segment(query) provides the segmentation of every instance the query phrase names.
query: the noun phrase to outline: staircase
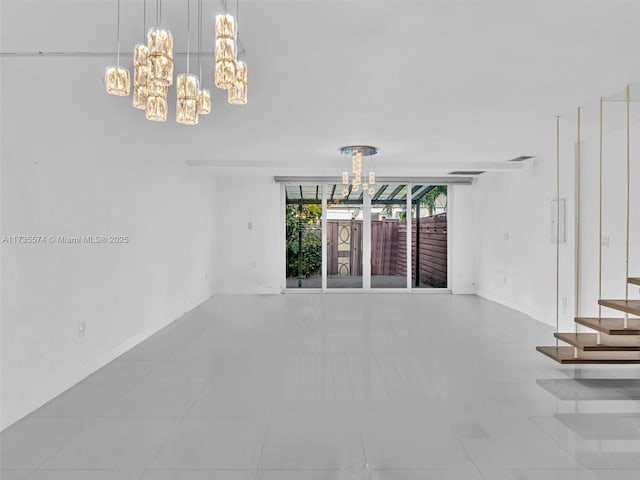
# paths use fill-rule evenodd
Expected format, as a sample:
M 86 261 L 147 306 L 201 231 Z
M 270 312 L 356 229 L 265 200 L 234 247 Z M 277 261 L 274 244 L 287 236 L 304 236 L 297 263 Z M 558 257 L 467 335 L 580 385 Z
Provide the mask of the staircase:
M 600 318 L 576 317 L 575 323 L 595 331 L 595 333 L 554 333 L 555 338 L 570 346 L 536 346 L 537 351 L 562 364 L 640 364 L 640 318 Z M 640 316 L 640 300 L 615 300 L 601 299 L 598 303 L 603 307 L 636 316 Z M 640 277 L 628 278 L 628 284 L 640 285 Z

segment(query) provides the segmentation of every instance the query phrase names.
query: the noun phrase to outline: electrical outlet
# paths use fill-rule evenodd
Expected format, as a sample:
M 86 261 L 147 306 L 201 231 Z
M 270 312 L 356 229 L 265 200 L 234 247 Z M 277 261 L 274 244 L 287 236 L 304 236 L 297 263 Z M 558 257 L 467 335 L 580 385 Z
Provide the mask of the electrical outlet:
M 609 247 L 610 243 L 610 239 L 609 236 L 603 236 L 602 239 L 602 246 L 605 247 Z
M 78 331 L 79 337 L 84 337 L 85 335 L 85 328 L 86 326 L 84 321 L 81 321 L 79 324 L 79 329 Z
M 504 277 L 503 279 L 505 286 L 508 282 L 508 281 L 507 277 Z
M 510 238 L 509 233 L 504 233 L 504 241 L 509 241 Z
M 567 297 L 562 297 L 562 312 L 565 313 L 567 312 Z

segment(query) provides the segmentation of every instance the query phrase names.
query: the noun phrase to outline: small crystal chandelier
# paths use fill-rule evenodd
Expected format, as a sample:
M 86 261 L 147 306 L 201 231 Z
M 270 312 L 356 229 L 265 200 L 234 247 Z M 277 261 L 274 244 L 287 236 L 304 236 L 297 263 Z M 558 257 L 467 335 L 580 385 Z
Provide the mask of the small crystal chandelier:
M 361 189 L 371 195 L 375 194 L 375 187 L 376 177 L 374 171 L 370 171 L 363 176 L 362 159 L 363 156 L 372 156 L 378 153 L 376 147 L 361 145 L 345 146 L 340 149 L 340 154 L 351 156 L 352 162 L 352 178 L 348 171 L 343 171 L 342 176 L 342 182 L 344 186 L 343 195 L 345 198 L 352 192 L 357 192 Z
M 107 67 L 105 74 L 105 81 L 107 93 L 118 96 L 128 96 L 130 92 L 130 73 L 128 69 L 120 68 L 120 0 L 117 0 L 117 52 L 117 59 L 116 66 Z

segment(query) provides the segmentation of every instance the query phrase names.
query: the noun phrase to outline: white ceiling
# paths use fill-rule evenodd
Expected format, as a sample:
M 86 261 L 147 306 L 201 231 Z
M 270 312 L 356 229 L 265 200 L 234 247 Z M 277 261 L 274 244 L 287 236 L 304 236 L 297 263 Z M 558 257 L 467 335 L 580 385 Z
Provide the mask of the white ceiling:
M 215 110 L 196 127 L 146 122 L 143 113 L 130 107 L 130 100 L 106 95 L 102 82 L 103 70 L 114 60 L 98 53 L 115 51 L 115 0 L 56 1 L 2 0 L 3 97 L 7 85 L 37 88 L 44 76 L 54 78 L 52 108 L 61 108 L 73 119 L 85 117 L 88 104 L 97 113 L 85 126 L 116 135 L 133 148 L 163 142 L 156 153 L 224 168 L 263 168 L 273 174 L 290 173 L 294 165 L 307 174 L 324 174 L 344 164 L 337 154 L 338 147 L 359 142 L 380 147 L 376 169 L 392 174 L 404 169 L 424 173 L 469 167 L 495 167 L 518 155 L 542 155 L 553 149 L 554 118 L 640 80 L 640 2 L 592 1 L 363 1 L 278 0 L 240 1 L 240 33 L 249 69 L 249 105 L 242 107 L 226 105 L 224 92 L 212 87 L 210 55 L 203 62 L 206 84 L 212 91 Z M 128 52 L 143 38 L 142 0 L 122 0 L 122 50 Z M 186 1 L 163 1 L 164 22 L 175 35 L 176 50 L 186 51 Z M 220 10 L 219 0 L 204 0 L 205 51 L 212 51 L 212 19 Z M 38 51 L 83 53 L 77 56 L 28 57 Z M 176 74 L 185 70 L 185 57 L 177 57 Z M 148 0 L 149 19 L 154 17 L 155 1 Z M 15 59 L 6 53 L 26 54 Z M 73 88 L 64 85 L 73 77 Z M 130 67 L 130 56 L 123 60 Z

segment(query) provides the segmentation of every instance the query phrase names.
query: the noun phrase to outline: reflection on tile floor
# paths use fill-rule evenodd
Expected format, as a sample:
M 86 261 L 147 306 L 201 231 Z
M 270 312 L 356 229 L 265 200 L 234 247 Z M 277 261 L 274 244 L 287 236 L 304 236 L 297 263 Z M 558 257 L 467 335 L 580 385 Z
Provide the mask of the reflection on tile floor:
M 535 351 L 535 347 L 552 339 L 552 329 L 506 307 L 472 296 L 396 294 L 321 294 L 218 296 L 188 314 L 0 434 L 2 480 L 161 480 L 168 479 L 275 480 L 430 480 L 587 480 L 640 478 L 640 371 L 639 367 L 559 366 Z

